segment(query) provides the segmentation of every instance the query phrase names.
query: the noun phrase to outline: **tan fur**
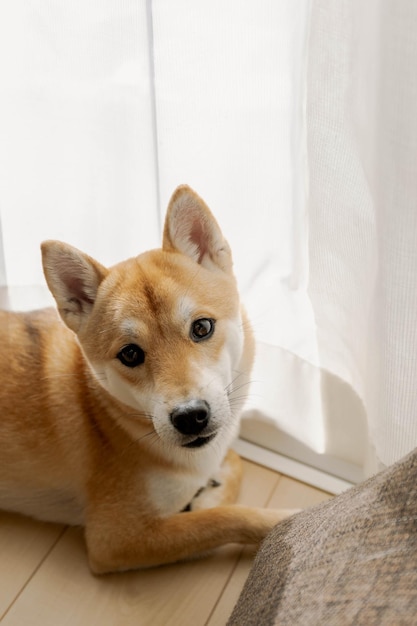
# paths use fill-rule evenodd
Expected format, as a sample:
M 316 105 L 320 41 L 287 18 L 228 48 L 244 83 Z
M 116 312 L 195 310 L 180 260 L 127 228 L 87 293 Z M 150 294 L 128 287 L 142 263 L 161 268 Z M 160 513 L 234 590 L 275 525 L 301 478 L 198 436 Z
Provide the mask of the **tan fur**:
M 229 247 L 205 203 L 188 186 L 177 188 L 168 207 L 162 249 L 147 252 L 108 269 L 81 252 L 61 242 L 45 242 L 42 247 L 45 275 L 61 316 L 51 309 L 26 313 L 0 312 L 0 507 L 43 519 L 84 525 L 89 561 L 93 572 L 100 573 L 162 564 L 192 557 L 229 542 L 258 543 L 286 513 L 234 505 L 242 476 L 239 457 L 227 449 L 238 431 L 239 417 L 253 358 L 253 337 L 240 307 Z M 208 423 L 201 432 L 184 432 L 173 425 L 175 410 L 188 419 L 186 428 L 196 429 L 196 406 L 209 406 Z M 120 350 L 134 343 L 144 352 L 144 362 L 132 368 L 120 361 Z M 194 320 L 215 320 L 213 335 L 198 342 L 190 332 Z

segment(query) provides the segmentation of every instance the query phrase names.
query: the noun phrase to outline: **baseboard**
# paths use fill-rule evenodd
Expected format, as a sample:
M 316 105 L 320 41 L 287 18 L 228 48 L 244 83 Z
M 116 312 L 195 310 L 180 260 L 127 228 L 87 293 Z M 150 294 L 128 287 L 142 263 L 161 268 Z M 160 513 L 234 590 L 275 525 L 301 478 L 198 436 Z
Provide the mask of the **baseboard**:
M 322 490 L 335 495 L 345 491 L 354 485 L 349 482 L 292 459 L 266 449 L 242 439 L 237 439 L 233 447 L 236 452 L 246 459 L 305 483 Z

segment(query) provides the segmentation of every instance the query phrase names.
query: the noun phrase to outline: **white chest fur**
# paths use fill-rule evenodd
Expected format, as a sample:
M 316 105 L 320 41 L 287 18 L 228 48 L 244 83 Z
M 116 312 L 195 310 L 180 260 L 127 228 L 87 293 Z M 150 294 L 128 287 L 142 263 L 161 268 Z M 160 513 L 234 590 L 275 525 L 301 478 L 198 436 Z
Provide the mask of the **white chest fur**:
M 179 512 L 190 503 L 200 489 L 206 486 L 210 478 L 217 474 L 219 467 L 218 457 L 212 449 L 208 454 L 202 455 L 198 464 L 190 462 L 189 467 L 174 471 L 165 469 L 159 469 L 154 471 L 148 477 L 146 482 L 147 492 L 155 510 L 158 514 L 165 517 Z

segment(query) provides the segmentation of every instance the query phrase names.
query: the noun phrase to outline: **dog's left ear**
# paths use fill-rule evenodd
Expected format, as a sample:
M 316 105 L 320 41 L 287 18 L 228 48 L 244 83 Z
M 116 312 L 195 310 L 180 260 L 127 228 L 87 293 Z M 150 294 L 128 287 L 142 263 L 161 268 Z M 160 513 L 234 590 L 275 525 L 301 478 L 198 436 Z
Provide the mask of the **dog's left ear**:
M 190 257 L 202 266 L 210 270 L 220 270 L 231 273 L 233 264 L 230 248 L 221 231 L 216 220 L 203 200 L 187 185 L 182 185 L 175 190 L 169 203 L 165 222 L 163 240 L 163 249 L 169 251 L 178 251 Z

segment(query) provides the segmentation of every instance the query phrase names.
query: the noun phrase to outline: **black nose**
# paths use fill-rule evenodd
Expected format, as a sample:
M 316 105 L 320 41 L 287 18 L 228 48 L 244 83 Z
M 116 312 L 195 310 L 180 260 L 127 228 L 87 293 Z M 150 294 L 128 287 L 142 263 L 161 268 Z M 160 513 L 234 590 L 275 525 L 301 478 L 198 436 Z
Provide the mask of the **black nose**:
M 209 422 L 210 416 L 210 408 L 207 402 L 203 400 L 193 400 L 193 401 L 180 405 L 174 409 L 170 415 L 171 424 L 181 433 L 187 435 L 197 435 L 202 432 Z

